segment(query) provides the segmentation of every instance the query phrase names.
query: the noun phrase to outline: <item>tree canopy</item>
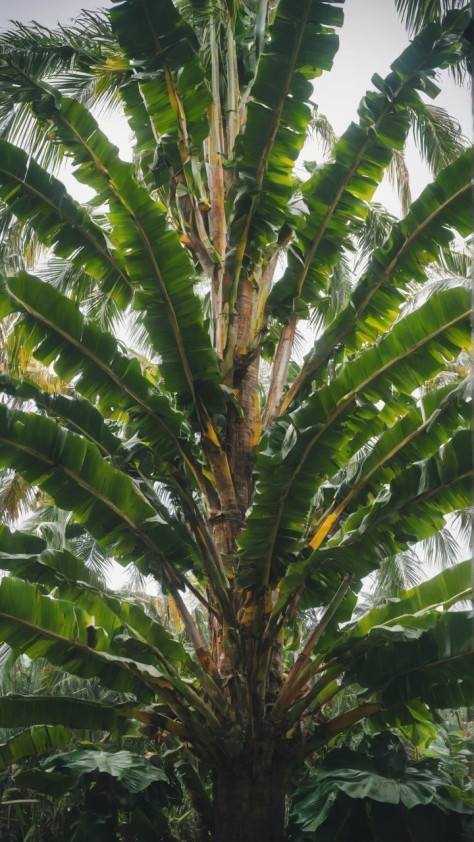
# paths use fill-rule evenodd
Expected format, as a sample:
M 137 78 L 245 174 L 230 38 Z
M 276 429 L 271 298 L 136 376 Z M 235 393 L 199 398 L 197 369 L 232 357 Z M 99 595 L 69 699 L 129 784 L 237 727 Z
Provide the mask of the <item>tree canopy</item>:
M 0 639 L 15 652 L 42 659 L 83 679 L 98 678 L 116 701 L 17 696 L 0 698 L 1 719 L 13 728 L 34 725 L 64 746 L 64 729 L 96 728 L 124 735 L 141 727 L 157 743 L 170 736 L 214 776 L 214 840 L 282 840 L 285 798 L 295 768 L 357 723 L 368 720 L 379 730 L 433 721 L 436 710 L 469 704 L 472 668 L 469 616 L 459 605 L 470 593 L 470 562 L 460 562 L 358 616 L 354 613 L 364 578 L 446 527 L 446 516 L 469 507 L 472 484 L 469 394 L 462 362 L 470 344 L 470 297 L 460 240 L 471 235 L 471 157 L 454 122 L 426 102 L 436 96 L 438 72 L 450 66 L 460 73 L 468 57 L 468 10 L 456 3 L 407 20 L 419 30 L 385 78 L 375 74 L 354 121 L 304 180 L 294 170 L 309 130 L 316 126 L 317 77 L 331 69 L 343 20 L 342 0 L 282 0 L 278 3 L 192 0 L 116 0 L 108 15 L 84 13 L 76 25 L 51 32 L 34 25 L 0 35 L 0 183 L 2 244 L 0 290 L 4 362 L 0 376 L 0 460 L 7 481 L 20 476 L 40 501 L 69 513 L 60 545 L 16 524 L 0 526 L 0 616 Z M 435 177 L 398 221 L 372 201 L 377 186 L 401 155 L 411 126 L 433 152 Z M 132 594 L 113 593 L 86 561 L 95 552 L 153 577 L 177 614 L 174 626 Z M 105 102 L 123 109 L 134 135 L 134 162 L 123 162 L 90 109 Z M 83 206 L 67 193 L 56 168 L 66 155 L 77 180 L 93 189 L 95 198 Z M 302 325 L 314 335 L 304 359 L 296 351 Z

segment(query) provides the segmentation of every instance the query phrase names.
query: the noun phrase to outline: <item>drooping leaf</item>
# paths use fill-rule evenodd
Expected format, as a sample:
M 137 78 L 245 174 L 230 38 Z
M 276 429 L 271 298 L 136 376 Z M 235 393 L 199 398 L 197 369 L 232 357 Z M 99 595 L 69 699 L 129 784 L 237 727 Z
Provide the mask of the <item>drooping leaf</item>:
M 52 248 L 58 256 L 70 259 L 77 265 L 84 266 L 89 274 L 100 281 L 102 288 L 120 304 L 125 305 L 131 300 L 132 291 L 121 254 L 111 248 L 104 234 L 82 207 L 69 196 L 62 182 L 40 167 L 27 153 L 4 140 L 0 140 L 0 195 L 15 216 L 21 221 L 26 221 L 34 230 L 40 241 Z
M 69 744 L 72 738 L 71 731 L 65 727 L 61 718 L 57 725 L 34 725 L 12 737 L 7 741 L 0 744 L 0 772 L 28 757 L 45 754 Z M 2 717 L 2 728 L 11 719 L 7 716 L 3 721 L 4 709 L 15 701 L 9 697 L 0 698 L 0 710 Z
M 437 453 L 417 464 L 412 465 L 398 476 L 371 502 L 351 514 L 327 545 L 316 550 L 303 560 L 294 562 L 280 585 L 281 593 L 289 594 L 305 583 L 304 605 L 318 605 L 326 600 L 328 591 L 333 594 L 339 585 L 341 576 L 350 571 L 358 581 L 373 571 L 384 560 L 444 527 L 446 514 L 469 505 L 472 488 L 472 467 L 469 446 L 469 432 L 465 430 L 460 432 Z M 450 476 L 444 473 L 443 461 L 454 468 Z
M 44 294 L 46 287 L 39 279 L 26 273 L 21 273 L 15 278 L 5 279 L 3 286 L 4 292 L 0 291 L 0 313 L 2 307 L 8 312 L 18 311 L 26 314 L 35 327 L 28 340 L 37 359 L 47 365 L 54 363 L 56 372 L 66 382 L 74 379 L 75 389 L 90 401 L 98 401 L 99 410 L 108 414 L 117 409 L 130 414 L 132 422 L 140 425 L 144 441 L 158 446 L 164 461 L 183 454 L 187 448 L 180 440 L 180 427 L 186 421 L 182 415 L 174 410 L 168 397 L 153 388 L 142 372 L 138 360 L 122 353 L 117 340 L 112 334 L 88 323 L 77 306 L 63 294 L 49 287 L 47 299 Z M 95 407 L 76 406 L 81 415 L 89 414 L 90 421 Z M 51 408 L 52 398 L 45 398 L 46 402 Z
M 47 759 L 42 763 L 42 774 L 38 774 L 39 770 L 33 770 L 33 774 L 24 772 L 19 779 L 22 784 L 32 786 L 39 791 L 47 792 L 51 791 L 48 785 L 48 778 L 52 779 L 53 785 L 52 794 L 57 795 L 58 791 L 59 778 L 63 778 L 61 789 L 63 793 L 70 791 L 79 786 L 86 775 L 94 775 L 101 774 L 110 776 L 122 784 L 125 789 L 134 794 L 141 792 L 154 781 L 168 782 L 168 778 L 163 770 L 152 765 L 142 757 L 125 750 L 114 752 L 106 752 L 76 749 Z
M 355 681 L 362 687 L 366 687 L 368 677 L 371 670 L 371 686 L 378 689 L 385 709 L 397 712 L 404 711 L 410 722 L 409 710 L 404 706 L 416 697 L 432 708 L 457 707 L 467 704 L 470 692 L 469 687 L 474 658 L 472 647 L 470 620 L 468 612 L 457 611 L 440 613 L 432 629 L 405 636 L 395 627 L 384 629 L 374 629 L 369 632 L 366 649 L 347 673 L 347 680 Z
M 146 190 L 136 181 L 132 165 L 122 162 L 118 157 L 116 148 L 108 140 L 93 117 L 79 102 L 62 98 L 58 103 L 48 100 L 43 103 L 43 109 L 55 125 L 58 139 L 71 153 L 76 166 L 75 176 L 95 189 L 109 205 L 110 239 L 124 256 L 125 265 L 135 291 L 134 306 L 143 312 L 151 342 L 161 357 L 161 369 L 167 389 L 178 394 L 182 401 L 197 403 L 199 387 L 203 390 L 202 399 L 222 406 L 221 394 L 219 389 L 216 358 L 202 320 L 199 300 L 193 291 L 194 266 L 180 243 L 178 233 L 169 228 L 165 206 L 151 198 Z
M 443 571 L 436 576 L 407 591 L 399 593 L 397 597 L 388 600 L 384 606 L 372 609 L 357 622 L 349 634 L 355 637 L 365 636 L 374 626 L 392 625 L 405 615 L 415 615 L 427 609 L 441 607 L 448 608 L 455 602 L 466 597 L 469 593 L 471 587 L 470 568 L 470 561 L 465 561 Z
M 363 832 L 367 839 L 386 838 L 395 839 L 408 830 L 412 838 L 427 841 L 437 823 L 443 841 L 450 838 L 450 832 L 456 834 L 460 831 L 457 802 L 455 798 L 447 799 L 443 777 L 424 760 L 408 766 L 405 750 L 399 738 L 389 732 L 383 732 L 374 739 L 366 753 L 345 748 L 331 749 L 314 777 L 306 776 L 295 792 L 290 826 L 295 839 L 311 839 L 315 833 L 324 841 L 336 838 L 346 842 L 354 832 Z M 390 749 L 397 749 L 405 756 L 404 767 L 396 774 L 379 765 L 377 756 L 372 753 L 377 740 L 383 740 L 383 760 L 390 757 Z M 358 811 L 358 802 L 368 806 Z M 446 811 L 450 811 L 447 822 Z
M 0 465 L 13 466 L 29 481 L 45 489 L 60 507 L 72 511 L 79 522 L 83 523 L 100 543 L 114 547 L 116 554 L 127 555 L 141 544 L 140 557 L 149 556 L 149 570 L 160 560 L 190 569 L 195 554 L 188 533 L 178 521 L 172 526 L 172 518 L 165 522 L 147 501 L 134 482 L 102 457 L 98 449 L 84 438 L 61 427 L 51 420 L 41 416 L 12 411 L 0 403 Z
M 198 149 L 208 134 L 207 109 L 212 101 L 199 56 L 197 37 L 191 28 L 183 19 L 171 0 L 161 0 L 157 3 L 149 0 L 125 0 L 111 10 L 111 22 L 113 31 L 126 55 L 137 70 L 126 88 L 137 84 L 159 147 L 161 140 L 162 154 L 170 158 L 168 165 L 180 169 L 192 151 Z M 131 104 L 129 91 L 124 90 L 125 101 Z
M 127 728 L 127 718 L 137 714 L 133 705 L 126 703 L 120 703 L 115 706 L 89 700 L 57 696 L 25 696 L 17 694 L 9 694 L 0 698 L 0 713 L 2 721 L 2 727 L 14 729 L 34 725 L 18 735 L 19 739 L 15 737 L 9 740 L 0 752 L 4 768 L 30 754 L 42 754 L 71 743 L 74 737 L 72 732 L 80 730 L 120 732 Z

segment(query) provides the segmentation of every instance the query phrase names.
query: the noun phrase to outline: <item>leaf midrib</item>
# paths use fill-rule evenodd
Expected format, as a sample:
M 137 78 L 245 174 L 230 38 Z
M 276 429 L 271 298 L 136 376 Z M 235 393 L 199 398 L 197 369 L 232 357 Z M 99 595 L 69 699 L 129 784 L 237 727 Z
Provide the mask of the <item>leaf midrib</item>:
M 112 255 L 102 247 L 87 229 L 82 226 L 78 229 L 78 225 L 64 214 L 58 206 L 50 199 L 46 195 L 16 174 L 0 165 L 0 172 L 28 190 L 28 191 L 50 207 L 57 213 L 63 221 L 70 225 L 79 232 L 89 243 L 93 245 L 99 254 L 116 270 L 120 277 L 124 280 L 128 287 L 131 287 L 130 280 L 123 272 L 121 268 L 113 259 Z M 66 192 L 69 201 L 74 202 L 73 198 Z M 74 204 L 78 210 L 82 210 L 82 206 Z M 41 170 L 44 174 L 48 174 L 46 170 Z M 98 229 L 101 234 L 103 233 Z
M 380 368 L 373 374 L 360 384 L 345 397 L 331 414 L 325 423 L 315 434 L 306 447 L 298 463 L 295 467 L 288 483 L 279 501 L 268 544 L 268 550 L 264 564 L 262 586 L 268 585 L 270 576 L 273 553 L 284 505 L 294 481 L 302 468 L 309 454 L 319 439 L 327 430 L 342 412 L 356 399 L 357 395 L 375 379 L 385 372 L 398 362 L 413 353 L 435 337 L 469 317 L 471 311 L 467 310 L 454 319 L 428 334 L 416 343 Z
M 377 282 L 372 286 L 367 295 L 354 314 L 350 324 L 337 335 L 322 355 L 311 358 L 290 387 L 281 405 L 279 415 L 284 414 L 295 397 L 297 392 L 307 376 L 317 370 L 328 358 L 336 346 L 342 342 L 354 327 L 370 301 L 383 284 L 388 280 L 402 258 L 407 247 L 413 243 L 431 222 L 465 192 L 471 190 L 471 185 L 467 184 L 440 205 L 427 217 L 423 221 L 404 242 L 391 262 Z M 340 315 L 344 316 L 346 309 Z
M 88 346 L 50 320 L 43 314 L 9 290 L 11 297 L 34 318 L 65 339 L 83 355 L 89 359 L 132 399 L 147 412 L 174 445 L 178 453 L 187 463 L 196 479 L 196 468 L 191 458 L 176 436 L 159 415 L 125 383 L 115 373 L 101 358 L 94 355 Z

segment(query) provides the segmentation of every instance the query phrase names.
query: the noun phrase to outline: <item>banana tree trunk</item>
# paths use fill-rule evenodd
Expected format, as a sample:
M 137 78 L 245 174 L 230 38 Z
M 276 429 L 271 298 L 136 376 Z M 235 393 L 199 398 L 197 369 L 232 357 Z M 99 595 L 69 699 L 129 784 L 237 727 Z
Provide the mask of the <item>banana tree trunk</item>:
M 275 766 L 271 770 L 255 775 L 229 771 L 217 773 L 214 798 L 215 824 L 214 842 L 281 842 L 283 838 L 285 811 L 285 793 L 286 773 L 281 767 Z

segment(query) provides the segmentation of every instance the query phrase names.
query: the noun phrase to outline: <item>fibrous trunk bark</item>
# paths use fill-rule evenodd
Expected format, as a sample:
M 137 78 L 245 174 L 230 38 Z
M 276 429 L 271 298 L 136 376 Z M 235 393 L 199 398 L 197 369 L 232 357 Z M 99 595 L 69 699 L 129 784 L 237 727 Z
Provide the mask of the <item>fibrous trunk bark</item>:
M 270 770 L 254 775 L 236 770 L 232 774 L 230 770 L 217 773 L 214 792 L 215 821 L 214 842 L 282 842 L 283 838 L 285 813 L 285 786 L 286 778 L 285 771 L 277 765 Z

